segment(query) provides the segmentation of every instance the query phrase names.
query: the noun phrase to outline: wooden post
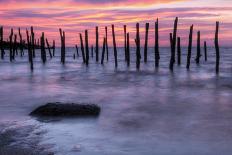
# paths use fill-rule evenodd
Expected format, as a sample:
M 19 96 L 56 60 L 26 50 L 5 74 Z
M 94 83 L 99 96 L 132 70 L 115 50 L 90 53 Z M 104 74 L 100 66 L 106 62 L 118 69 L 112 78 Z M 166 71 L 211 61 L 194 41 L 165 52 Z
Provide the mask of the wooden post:
M 171 57 L 169 67 L 170 70 L 173 71 L 173 66 L 174 62 L 173 59 L 174 55 L 173 50 L 173 35 L 171 32 L 169 36 L 171 37 L 169 37 L 170 41 L 171 51 Z
M 204 49 L 205 61 L 207 61 L 207 44 L 205 40 L 204 45 Z
M 86 63 L 85 54 L 83 40 L 81 32 L 79 35 L 80 37 L 81 48 L 82 54 L 83 63 Z
M 193 29 L 193 24 L 190 28 L 189 39 L 188 50 L 187 59 L 187 63 L 186 67 L 189 71 L 191 61 L 191 57 L 192 45 Z
M 11 29 L 11 32 L 9 37 L 10 43 L 10 53 L 9 58 L 10 56 L 10 62 L 12 62 L 13 58 L 13 29 Z
M 220 55 L 219 42 L 219 38 L 218 40 L 219 34 L 218 35 L 219 31 L 219 23 L 217 20 L 216 25 L 215 38 L 214 43 L 215 43 L 216 57 L 216 72 L 218 75 L 219 71 L 220 59 Z
M 53 40 L 53 58 L 55 55 L 55 40 Z
M 3 45 L 4 44 L 3 41 L 3 27 L 0 27 L 0 45 L 1 55 L 1 59 L 4 59 L 4 55 L 5 53 Z
M 149 23 L 146 23 L 145 30 L 145 39 L 144 52 L 144 60 L 145 64 L 147 61 L 147 57 L 148 43 L 148 35 L 149 27 Z
M 136 67 L 139 71 L 140 67 L 140 61 L 141 57 L 140 48 L 140 36 L 139 27 L 139 23 L 137 23 L 136 26 Z
M 178 65 L 181 65 L 181 44 L 180 37 L 178 37 L 177 40 L 177 55 L 178 61 Z
M 114 25 L 112 25 L 112 29 L 113 43 L 114 52 L 115 64 L 116 69 L 118 65 L 117 58 L 117 52 L 116 41 L 115 36 Z
M 108 43 L 108 32 L 107 27 L 106 25 L 105 29 L 106 43 L 106 50 L 107 60 L 107 62 L 109 58 L 109 54 Z
M 17 35 L 15 33 L 14 37 L 13 50 L 13 54 L 12 52 L 13 56 L 12 54 L 12 59 L 15 60 L 15 56 L 17 52 Z
M 93 44 L 91 47 L 91 56 L 93 59 L 94 53 L 93 55 L 94 51 L 93 53 L 94 49 Z
M 30 39 L 31 41 L 28 30 L 26 30 L 27 38 L 27 42 L 28 54 L 30 66 L 31 71 L 33 71 L 34 67 L 33 66 L 33 58 L 31 46 L 31 42 Z
M 62 31 L 62 29 L 59 29 L 60 31 L 61 45 L 61 63 L 64 64 L 65 64 L 65 53 L 66 55 L 65 48 L 65 33 L 66 32 Z
M 160 54 L 159 53 L 159 29 L 158 31 L 159 28 L 158 17 L 155 23 L 155 66 L 158 67 L 159 67 Z
M 197 36 L 197 53 L 196 60 L 196 64 L 199 64 L 200 62 L 201 52 L 200 39 L 200 31 L 198 31 Z
M 176 51 L 175 53 L 176 49 L 176 46 L 177 32 L 178 21 L 178 17 L 176 17 L 174 24 L 173 35 L 172 39 L 173 37 L 172 48 L 172 52 L 174 56 L 173 59 L 173 63 L 175 63 L 175 55 Z
M 105 51 L 106 47 L 105 49 L 106 45 L 106 38 L 104 38 L 103 44 L 103 48 L 101 60 L 101 64 L 103 65 L 104 63 L 104 59 Z
M 129 36 L 130 38 L 129 33 L 127 33 L 127 65 L 129 68 L 130 64 L 130 45 L 129 38 Z
M 98 26 L 96 26 L 96 47 L 95 51 L 96 55 L 96 62 L 100 61 L 99 60 L 99 37 Z
M 33 54 L 33 58 L 35 58 L 35 50 L 34 37 L 35 39 L 34 35 L 34 31 L 32 25 L 31 28 L 31 34 L 32 40 L 31 44 L 32 48 L 31 49 Z
M 77 45 L 75 45 L 77 57 L 79 57 L 79 49 Z
M 127 60 L 126 56 L 128 56 L 126 54 L 127 50 L 127 46 L 126 48 L 127 42 L 126 44 L 127 40 L 127 29 L 125 24 L 124 26 L 124 50 L 125 56 L 124 54 L 125 58 L 125 62 Z
M 43 63 L 44 65 L 46 62 L 46 54 L 45 45 L 45 41 L 44 32 L 42 32 L 42 35 L 40 41 L 41 39 L 41 55 Z
M 19 31 L 20 45 L 20 55 L 22 58 L 23 54 L 23 43 L 22 36 L 20 28 L 17 30 Z
M 52 58 L 52 55 L 50 45 L 47 38 L 46 37 L 46 41 L 47 47 L 49 51 L 50 58 Z
M 89 51 L 88 38 L 88 32 L 89 31 L 85 30 L 85 44 L 86 58 L 86 63 L 87 67 L 89 63 Z

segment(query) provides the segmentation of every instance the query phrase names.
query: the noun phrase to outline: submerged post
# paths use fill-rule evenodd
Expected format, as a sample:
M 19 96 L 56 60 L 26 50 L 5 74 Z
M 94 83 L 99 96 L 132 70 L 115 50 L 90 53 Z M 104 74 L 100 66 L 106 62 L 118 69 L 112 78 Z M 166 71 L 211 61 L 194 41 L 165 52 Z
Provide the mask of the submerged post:
M 140 48 L 140 36 L 139 27 L 139 23 L 137 23 L 136 26 L 136 41 L 135 39 L 136 45 L 136 67 L 139 71 L 140 67 L 140 61 L 141 57 Z
M 174 22 L 174 27 L 172 36 L 171 47 L 171 56 L 169 68 L 172 72 L 173 71 L 173 67 L 175 62 L 176 44 L 177 29 L 178 22 L 178 18 L 177 16 Z
M 23 54 L 23 43 L 22 36 L 20 28 L 18 29 L 19 33 L 20 45 L 20 55 L 22 58 Z
M 104 38 L 103 43 L 103 48 L 101 60 L 101 63 L 103 66 L 104 62 L 105 51 L 106 47 L 105 49 L 106 45 L 106 38 Z
M 77 56 L 78 58 L 79 56 L 79 49 L 77 45 L 75 45 Z
M 207 44 L 205 40 L 204 42 L 204 49 L 205 61 L 207 61 Z
M 155 66 L 158 67 L 159 67 L 160 54 L 159 53 L 159 32 L 158 28 L 159 30 L 158 17 L 155 23 Z
M 196 60 L 196 64 L 199 64 L 200 62 L 201 52 L 200 39 L 200 31 L 198 31 L 197 36 L 197 53 Z
M 31 28 L 31 41 L 32 39 L 31 43 L 31 47 L 32 45 L 31 49 L 34 59 L 35 57 L 35 50 L 34 37 L 35 39 L 34 35 L 34 31 L 32 25 Z
M 130 64 L 130 46 L 129 37 L 129 33 L 127 33 L 127 65 L 129 68 Z
M 216 25 L 215 38 L 214 43 L 215 43 L 216 57 L 216 72 L 218 75 L 219 71 L 220 58 L 219 43 L 218 35 L 219 31 L 219 23 L 217 20 Z
M 1 59 L 4 59 L 4 55 L 5 53 L 3 45 L 3 28 L 1 25 L 0 30 L 0 45 L 1 55 Z
M 55 55 L 55 40 L 53 40 L 53 58 Z
M 50 45 L 47 38 L 46 37 L 46 41 L 47 47 L 49 51 L 50 58 L 52 58 L 52 55 Z
M 64 64 L 65 64 L 65 32 L 61 30 L 63 29 L 59 29 L 60 33 L 61 43 L 61 63 Z
M 44 65 L 46 62 L 46 54 L 45 45 L 45 41 L 44 32 L 42 32 L 42 35 L 40 40 L 41 42 L 41 57 Z
M 112 25 L 112 29 L 113 43 L 114 52 L 115 64 L 116 69 L 118 65 L 117 58 L 117 52 L 116 41 L 115 36 L 114 25 Z
M 83 40 L 81 32 L 79 35 L 80 37 L 81 49 L 82 55 L 83 63 L 86 63 L 85 54 Z
M 33 57 L 32 53 L 31 44 L 30 38 L 28 30 L 26 30 L 27 37 L 27 41 L 28 55 L 30 66 L 31 71 L 33 71 L 34 67 L 33 66 Z
M 9 37 L 10 43 L 10 52 L 9 56 L 10 58 L 10 62 L 12 62 L 13 58 L 13 29 L 11 29 L 11 32 Z
M 98 26 L 96 26 L 96 47 L 95 51 L 96 55 L 96 62 L 100 61 L 99 60 L 99 37 Z
M 192 43 L 193 29 L 193 24 L 190 28 L 189 38 L 188 49 L 187 59 L 187 63 L 186 67 L 189 71 L 191 60 L 191 55 L 192 47 Z
M 94 55 L 94 48 L 92 44 L 91 46 L 91 55 L 92 59 Z
M 127 29 L 125 24 L 124 27 L 124 50 L 125 62 L 127 60 L 126 56 L 126 52 L 127 46 L 126 48 L 127 43 L 126 45 L 127 37 Z
M 108 29 L 106 25 L 105 29 L 106 43 L 106 50 L 107 60 L 107 62 L 109 58 L 109 54 L 108 43 Z
M 14 37 L 13 50 L 13 56 L 12 54 L 13 60 L 15 60 L 15 56 L 17 53 L 17 35 L 15 33 Z
M 178 65 L 181 65 L 181 44 L 180 37 L 178 37 L 177 40 L 177 55 L 178 61 Z
M 144 52 L 144 60 L 145 64 L 147 61 L 147 57 L 148 43 L 148 37 L 149 27 L 149 23 L 146 23 L 145 28 L 145 39 Z
M 172 71 L 173 71 L 173 67 L 174 63 L 173 58 L 174 60 L 173 56 L 174 58 L 173 47 L 173 35 L 171 32 L 169 35 L 170 42 L 171 52 L 171 56 L 169 65 L 169 69 Z
M 89 63 L 89 47 L 88 43 L 89 45 L 88 40 L 88 30 L 85 30 L 85 44 L 86 58 L 86 64 L 88 67 Z

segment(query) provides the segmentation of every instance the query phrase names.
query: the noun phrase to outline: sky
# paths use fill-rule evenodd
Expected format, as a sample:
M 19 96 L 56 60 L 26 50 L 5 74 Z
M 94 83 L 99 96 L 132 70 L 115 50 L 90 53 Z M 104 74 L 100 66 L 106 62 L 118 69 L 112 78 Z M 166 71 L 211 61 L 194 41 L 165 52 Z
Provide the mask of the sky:
M 16 34 L 18 26 L 22 28 L 24 38 L 26 28 L 33 26 L 35 30 L 36 37 L 40 37 L 41 33 L 44 32 L 49 41 L 56 40 L 57 44 L 60 44 L 59 32 L 59 28 L 62 28 L 66 33 L 66 42 L 67 46 L 79 45 L 79 32 L 84 35 L 84 31 L 88 29 L 90 46 L 95 44 L 95 27 L 99 25 L 100 37 L 100 44 L 102 44 L 104 35 L 104 27 L 108 26 L 109 32 L 108 30 L 109 45 L 112 46 L 112 39 L 111 24 L 115 24 L 115 29 L 117 44 L 117 46 L 123 46 L 124 39 L 123 36 L 123 25 L 127 25 L 127 30 L 130 34 L 130 38 L 131 46 L 134 46 L 135 32 L 136 23 L 140 23 L 141 44 L 143 45 L 145 34 L 145 23 L 150 22 L 149 39 L 149 45 L 150 47 L 154 46 L 154 27 L 156 18 L 159 18 L 159 22 L 160 42 L 161 46 L 169 46 L 169 35 L 172 31 L 175 17 L 179 17 L 178 30 L 178 36 L 181 37 L 181 45 L 186 46 L 188 42 L 189 27 L 194 23 L 194 45 L 196 45 L 196 41 L 197 31 L 201 31 L 202 46 L 204 41 L 207 41 L 208 45 L 213 45 L 213 41 L 216 21 L 220 21 L 220 46 L 230 46 L 232 42 L 232 4 L 231 0 L 54 0 L 0 0 L 0 23 L 4 28 L 4 37 L 6 40 L 9 36 L 9 32 L 10 28 L 14 28 Z

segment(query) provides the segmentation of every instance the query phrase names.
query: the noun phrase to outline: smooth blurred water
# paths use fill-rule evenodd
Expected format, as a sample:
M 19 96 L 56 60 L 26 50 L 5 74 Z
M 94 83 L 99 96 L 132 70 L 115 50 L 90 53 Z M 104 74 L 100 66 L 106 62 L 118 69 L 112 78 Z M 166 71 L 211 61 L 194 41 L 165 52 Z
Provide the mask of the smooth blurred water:
M 148 64 L 141 63 L 141 71 L 136 71 L 134 48 L 131 55 L 132 61 L 131 66 L 127 68 L 124 58 L 123 48 L 118 48 L 119 58 L 119 67 L 115 69 L 112 49 L 110 49 L 110 60 L 103 65 L 95 62 L 95 58 L 90 58 L 89 68 L 82 64 L 82 58 L 72 59 L 75 48 L 68 48 L 65 67 L 60 64 L 59 49 L 56 50 L 57 56 L 51 60 L 47 57 L 48 61 L 44 66 L 41 62 L 39 52 L 37 50 L 33 74 L 30 70 L 27 57 L 17 57 L 15 62 L 9 63 L 8 57 L 0 61 L 0 129 L 9 128 L 13 126 L 20 131 L 12 135 L 20 138 L 15 140 L 19 145 L 23 142 L 30 144 L 37 138 L 39 143 L 33 146 L 37 147 L 42 146 L 58 154 L 72 155 L 76 154 L 91 155 L 126 155 L 130 154 L 137 155 L 143 154 L 150 155 L 196 155 L 228 155 L 232 154 L 232 75 L 232 48 L 221 48 L 221 56 L 220 75 L 215 75 L 215 52 L 213 48 L 208 48 L 208 62 L 205 62 L 202 56 L 200 66 L 195 64 L 196 48 L 193 49 L 191 66 L 189 71 L 185 70 L 187 48 L 182 48 L 182 66 L 175 66 L 173 74 L 169 70 L 170 48 L 161 48 L 161 57 L 159 70 L 154 68 L 154 55 L 153 48 L 149 49 Z M 102 109 L 101 115 L 97 119 L 87 118 L 51 120 L 38 120 L 27 115 L 35 108 L 50 101 L 91 103 L 99 104 Z M 34 128 L 42 133 L 25 136 L 25 133 L 35 133 Z M 24 126 L 28 126 L 25 131 Z

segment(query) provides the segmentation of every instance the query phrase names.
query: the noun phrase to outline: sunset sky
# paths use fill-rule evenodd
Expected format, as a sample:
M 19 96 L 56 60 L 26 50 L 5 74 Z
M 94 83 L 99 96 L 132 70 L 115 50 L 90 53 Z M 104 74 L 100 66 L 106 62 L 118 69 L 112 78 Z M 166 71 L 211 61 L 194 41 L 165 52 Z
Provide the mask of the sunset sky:
M 116 30 L 116 37 L 118 46 L 123 46 L 123 25 L 126 24 L 131 35 L 131 44 L 134 45 L 135 29 L 136 22 L 140 23 L 141 38 L 143 43 L 145 22 L 150 22 L 149 46 L 154 46 L 154 22 L 157 17 L 159 18 L 160 26 L 160 41 L 162 46 L 169 46 L 169 33 L 172 32 L 174 18 L 179 16 L 178 34 L 181 38 L 183 46 L 187 44 L 188 33 L 190 25 L 194 24 L 194 36 L 196 39 L 196 34 L 198 30 L 201 30 L 202 36 L 202 40 L 206 40 L 209 44 L 213 45 L 213 40 L 216 21 L 220 21 L 220 44 L 224 46 L 230 46 L 232 43 L 232 4 L 231 0 L 58 0 L 54 1 L 48 0 L 0 0 L 0 24 L 2 24 L 6 30 L 4 35 L 5 39 L 9 36 L 9 29 L 21 27 L 24 31 L 24 37 L 25 35 L 25 29 L 31 26 L 35 26 L 36 36 L 42 35 L 41 32 L 45 32 L 46 37 L 50 40 L 55 39 L 59 44 L 59 28 L 63 28 L 66 33 L 68 47 L 79 43 L 78 33 L 83 33 L 85 29 L 89 29 L 90 40 L 90 44 L 94 44 L 95 36 L 95 26 L 99 26 L 100 30 L 100 44 L 104 35 L 104 26 L 109 26 L 109 44 L 112 45 L 111 28 L 111 24 L 115 24 Z

